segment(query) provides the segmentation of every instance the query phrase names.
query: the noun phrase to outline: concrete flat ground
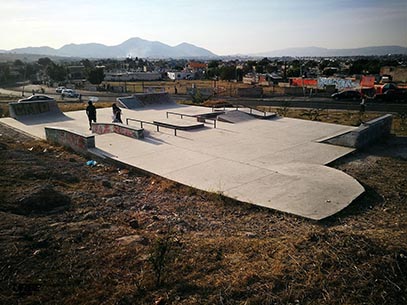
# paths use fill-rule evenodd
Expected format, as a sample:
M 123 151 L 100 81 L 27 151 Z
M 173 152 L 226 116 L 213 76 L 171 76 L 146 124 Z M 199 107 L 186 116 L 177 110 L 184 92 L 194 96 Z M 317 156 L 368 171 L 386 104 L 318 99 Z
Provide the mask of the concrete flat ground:
M 199 189 L 219 193 L 238 200 L 318 220 L 332 215 L 347 206 L 364 191 L 363 187 L 349 175 L 325 165 L 354 150 L 349 148 L 320 143 L 322 139 L 353 130 L 353 127 L 285 118 L 279 118 L 264 120 L 254 118 L 233 124 L 224 122 L 217 122 L 217 129 L 213 128 L 210 120 L 204 128 L 188 131 L 177 131 L 177 137 L 172 129 L 161 128 L 158 133 L 155 126 L 144 125 L 146 138 L 139 140 L 115 134 L 94 135 L 97 150 L 112 158 L 144 170 Z M 38 116 L 22 121 L 4 117 L 1 122 L 40 138 L 45 138 L 44 126 L 60 127 L 91 135 L 85 111 L 76 111 L 57 116 Z M 191 115 L 203 114 L 211 112 L 210 108 L 191 106 L 171 105 L 139 110 L 123 109 L 123 122 L 128 118 L 150 121 L 180 122 L 180 117 L 171 115 L 167 118 L 166 111 L 179 112 Z M 98 122 L 111 122 L 111 108 L 97 110 Z M 182 121 L 196 123 L 195 118 L 183 117 Z M 129 122 L 130 125 L 139 127 L 139 122 Z

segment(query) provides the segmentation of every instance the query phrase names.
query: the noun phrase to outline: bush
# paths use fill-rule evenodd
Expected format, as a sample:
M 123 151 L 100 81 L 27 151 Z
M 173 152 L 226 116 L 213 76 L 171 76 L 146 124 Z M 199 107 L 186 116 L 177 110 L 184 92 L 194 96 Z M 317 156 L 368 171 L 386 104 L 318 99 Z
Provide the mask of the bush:
M 163 276 L 168 269 L 169 264 L 174 261 L 176 251 L 177 239 L 173 233 L 169 232 L 163 237 L 158 238 L 151 246 L 150 252 L 148 260 L 150 263 L 155 276 L 155 283 L 158 288 L 161 285 Z

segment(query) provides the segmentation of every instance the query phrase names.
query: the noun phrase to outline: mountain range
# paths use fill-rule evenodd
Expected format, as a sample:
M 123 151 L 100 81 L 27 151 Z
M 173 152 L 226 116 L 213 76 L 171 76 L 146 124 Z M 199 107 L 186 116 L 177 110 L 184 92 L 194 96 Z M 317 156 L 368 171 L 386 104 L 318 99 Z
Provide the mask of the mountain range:
M 7 51 L 3 50 L 0 52 L 4 53 L 29 54 L 39 54 L 47 56 L 60 56 L 86 58 L 121 58 L 130 57 L 153 58 L 215 58 L 219 56 L 205 49 L 185 42 L 173 47 L 157 41 L 150 41 L 139 38 L 131 38 L 118 45 L 112 46 L 107 46 L 103 44 L 94 43 L 78 44 L 68 44 L 58 49 L 55 49 L 47 46 L 37 47 L 18 48 Z
M 208 50 L 185 42 L 175 46 L 170 46 L 158 41 L 150 41 L 135 37 L 137 38 L 131 38 L 118 45 L 112 46 L 107 46 L 103 44 L 94 43 L 78 44 L 68 44 L 58 49 L 55 49 L 47 46 L 19 48 L 10 50 L 0 50 L 0 53 L 17 54 L 29 54 L 49 56 L 86 58 L 123 58 L 127 57 L 156 58 L 184 58 L 207 59 L 219 58 L 221 57 Z M 347 49 L 331 49 L 315 47 L 297 48 L 292 48 L 259 53 L 246 55 L 232 55 L 236 57 L 285 57 L 323 57 L 346 56 L 367 56 L 395 54 L 407 54 L 407 48 L 399 46 L 379 46 L 377 47 L 371 47 Z
M 347 56 L 382 56 L 392 54 L 407 54 L 407 48 L 399 46 L 377 46 L 373 47 L 356 48 L 344 49 L 331 49 L 316 47 L 295 48 L 291 48 L 285 49 L 266 52 L 251 54 L 252 56 L 269 57 L 280 57 L 284 56 L 295 57 L 324 57 Z

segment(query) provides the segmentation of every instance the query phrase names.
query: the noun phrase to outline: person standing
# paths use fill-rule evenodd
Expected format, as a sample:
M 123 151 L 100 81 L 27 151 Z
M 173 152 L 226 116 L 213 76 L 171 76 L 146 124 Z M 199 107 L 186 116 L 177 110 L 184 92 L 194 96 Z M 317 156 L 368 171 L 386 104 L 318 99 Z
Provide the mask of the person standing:
M 96 123 L 96 109 L 92 102 L 93 101 L 88 101 L 88 105 L 86 109 L 86 113 L 88 117 L 89 122 L 89 126 L 90 126 L 89 130 L 91 130 L 92 125 L 92 121 Z
M 114 117 L 113 122 L 116 123 L 123 123 L 121 117 L 121 109 L 115 104 L 112 105 L 113 115 L 113 119 Z
M 360 105 L 360 110 L 361 114 L 364 114 L 366 109 L 366 101 L 364 96 L 363 95 Z

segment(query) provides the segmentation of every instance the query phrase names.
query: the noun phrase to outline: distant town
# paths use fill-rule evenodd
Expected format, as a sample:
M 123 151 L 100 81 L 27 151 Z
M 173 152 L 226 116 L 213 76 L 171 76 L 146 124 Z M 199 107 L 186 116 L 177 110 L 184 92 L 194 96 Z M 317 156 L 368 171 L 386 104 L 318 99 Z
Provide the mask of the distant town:
M 407 55 L 389 55 L 385 56 L 325 57 L 276 57 L 270 58 L 194 60 L 186 59 L 146 59 L 142 58 L 108 59 L 87 59 L 40 57 L 36 60 L 17 59 L 0 62 L 0 83 L 3 87 L 28 84 L 35 84 L 51 87 L 63 86 L 72 89 L 92 91 L 105 91 L 123 93 L 152 90 L 152 84 L 147 88 L 138 89 L 130 82 L 157 82 L 157 88 L 176 94 L 188 93 L 188 89 L 177 88 L 177 81 L 191 81 L 191 89 L 197 81 L 207 81 L 200 94 L 208 97 L 226 91 L 231 95 L 260 97 L 267 93 L 299 95 L 310 95 L 323 91 L 329 94 L 346 90 L 356 90 L 371 98 L 379 97 L 390 100 L 405 101 L 405 90 L 407 82 Z M 242 88 L 219 86 L 220 82 L 227 82 L 231 84 L 243 84 Z M 175 86 L 160 87 L 159 81 L 173 81 Z

